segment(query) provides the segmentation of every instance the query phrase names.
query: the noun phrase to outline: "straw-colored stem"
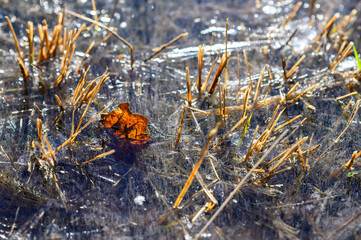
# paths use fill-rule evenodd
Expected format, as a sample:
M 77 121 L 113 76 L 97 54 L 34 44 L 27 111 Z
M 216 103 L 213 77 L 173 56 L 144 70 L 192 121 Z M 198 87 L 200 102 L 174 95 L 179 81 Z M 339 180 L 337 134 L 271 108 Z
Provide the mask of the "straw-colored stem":
M 300 118 L 302 118 L 302 115 L 299 115 L 290 120 L 284 123 L 278 127 L 273 130 L 276 131 L 277 131 L 288 125 L 297 120 Z
M 214 129 L 210 131 L 210 132 L 208 135 L 208 140 L 205 146 L 202 151 L 200 159 L 198 160 L 193 169 L 187 180 L 187 181 L 177 199 L 174 204 L 174 207 L 178 207 L 183 198 L 191 184 L 203 161 L 208 151 L 209 146 L 213 137 L 214 137 L 218 130 L 221 124 L 219 122 Z
M 317 42 L 321 39 L 322 36 L 334 22 L 338 19 L 340 15 L 339 13 L 335 13 L 334 15 L 326 25 L 319 35 L 316 38 L 314 42 L 316 43 Z
M 83 119 L 91 104 L 95 96 L 99 91 L 104 82 L 108 79 L 108 77 L 107 73 L 104 73 L 102 77 L 99 81 L 98 84 L 94 87 L 94 91 L 91 96 L 86 107 L 86 108 L 83 113 L 77 127 L 76 132 L 79 130 Z
M 52 147 L 51 146 L 50 142 L 48 140 L 46 135 L 44 135 L 44 141 L 47 146 L 49 152 L 52 158 L 54 163 L 53 162 L 52 166 L 56 166 L 57 164 L 57 160 L 55 156 L 55 154 Z
M 17 60 L 19 64 L 21 72 L 22 72 L 23 77 L 26 83 L 27 79 L 28 81 L 29 76 L 28 72 L 21 58 L 17 57 Z
M 159 47 L 159 49 L 149 57 L 143 60 L 145 61 L 145 62 L 155 57 L 161 52 L 165 49 L 169 47 L 169 46 L 173 44 L 182 38 L 188 35 L 187 31 L 186 33 L 183 33 L 179 35 L 167 43 Z
M 198 69 L 197 84 L 197 88 L 199 92 L 201 92 L 202 82 L 201 78 L 202 76 L 203 63 L 204 55 L 204 47 L 205 49 L 204 45 L 199 45 L 198 58 Z
M 286 74 L 286 78 L 288 78 L 298 69 L 298 65 L 305 59 L 305 55 L 303 55 L 293 66 Z
M 19 58 L 23 60 L 23 56 L 21 52 L 20 46 L 18 40 L 16 36 L 16 34 L 14 30 L 11 22 L 9 18 L 7 17 L 9 16 L 5 16 L 5 18 L 9 26 L 11 32 L 13 36 L 14 40 L 19 56 Z
M 110 150 L 110 151 L 100 154 L 90 160 L 87 161 L 82 163 L 78 163 L 76 162 L 77 165 L 83 165 L 91 162 L 101 158 L 105 157 L 114 153 L 115 153 L 115 150 Z
M 282 21 L 281 25 L 285 25 L 286 24 L 292 20 L 299 9 L 302 5 L 302 2 L 298 2 L 295 7 L 293 11 L 291 13 L 288 18 Z
M 28 24 L 28 29 L 26 29 L 27 34 L 28 38 L 29 48 L 29 63 L 32 64 L 34 60 L 34 40 L 33 42 L 34 31 L 33 22 L 29 21 Z
M 253 90 L 253 85 L 251 72 L 248 61 L 247 56 L 246 50 L 244 48 L 243 53 L 244 57 L 248 73 L 250 81 L 251 90 Z
M 184 118 L 185 108 L 184 106 L 182 109 L 179 125 L 177 135 L 175 146 L 176 149 L 179 143 L 181 133 L 182 129 L 183 122 Z
M 36 122 L 37 122 L 38 137 L 39 142 L 42 142 L 42 123 L 41 119 L 37 118 Z
M 207 77 L 205 81 L 202 86 L 201 91 L 203 93 L 205 92 L 207 85 L 208 82 L 211 74 L 218 59 L 220 55 L 220 53 L 218 53 L 218 54 L 212 65 Z
M 336 61 L 335 61 L 331 64 L 330 71 L 333 71 L 345 58 L 349 55 L 350 51 L 354 44 L 352 41 L 351 41 L 346 48 L 342 53 L 341 58 Z
M 317 84 L 307 89 L 303 92 L 300 94 L 295 98 L 290 101 L 292 103 L 294 102 L 306 94 L 311 91 L 319 85 Z
M 191 106 L 192 100 L 191 86 L 190 79 L 189 69 L 190 68 L 186 67 L 186 71 L 187 85 L 188 101 L 188 106 Z
M 226 53 L 228 54 L 223 54 L 221 61 L 217 70 L 216 74 L 210 87 L 208 92 L 211 96 L 213 94 L 216 86 L 219 80 L 219 78 L 221 74 L 223 71 L 224 67 L 225 67 L 228 60 L 231 54 L 232 53 Z
M 299 82 L 297 82 L 288 92 L 281 100 L 280 103 L 284 103 L 291 94 L 296 90 L 299 85 Z
M 83 57 L 76 70 L 74 74 L 75 75 L 77 75 L 85 59 L 93 47 L 95 43 L 94 41 L 93 41 L 88 48 Z
M 348 97 L 356 95 L 360 94 L 359 93 L 355 91 L 350 93 L 336 98 L 336 100 L 341 100 Z
M 254 97 L 253 103 L 253 107 L 256 107 L 257 105 L 258 96 L 260 91 L 261 84 L 264 76 L 265 68 L 264 66 L 263 69 L 261 71 L 259 79 L 257 84 L 256 91 Z

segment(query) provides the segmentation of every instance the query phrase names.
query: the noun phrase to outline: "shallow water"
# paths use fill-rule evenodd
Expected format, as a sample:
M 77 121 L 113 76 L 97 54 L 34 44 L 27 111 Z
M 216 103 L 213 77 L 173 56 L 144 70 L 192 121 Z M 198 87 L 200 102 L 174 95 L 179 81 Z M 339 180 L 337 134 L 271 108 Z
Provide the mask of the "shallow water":
M 305 2 L 292 21 L 284 27 L 278 26 L 294 9 L 296 1 L 262 1 L 259 7 L 252 1 L 225 1 L 221 4 L 214 1 L 182 1 L 154 1 L 141 0 L 137 1 L 119 1 L 110 25 L 118 28 L 117 33 L 134 45 L 135 57 L 134 69 L 130 68 L 129 50 L 114 37 L 99 43 L 108 34 L 99 27 L 84 31 L 78 39 L 69 76 L 59 87 L 49 87 L 59 74 L 61 56 L 41 63 L 44 75 L 35 67 L 31 68 L 29 82 L 25 84 L 16 62 L 17 52 L 4 16 L 10 16 L 24 53 L 26 53 L 26 21 L 32 21 L 36 25 L 46 18 L 51 30 L 54 26 L 57 14 L 62 8 L 62 3 L 55 1 L 20 1 L 2 2 L 0 10 L 0 101 L 1 150 L 0 155 L 0 189 L 4 193 L 0 198 L 0 237 L 6 239 L 10 233 L 13 238 L 65 238 L 178 239 L 195 237 L 201 229 L 247 172 L 244 170 L 257 161 L 265 151 L 253 156 L 248 164 L 240 161 L 246 155 L 257 125 L 260 129 L 257 138 L 265 130 L 275 108 L 275 104 L 254 108 L 248 131 L 238 148 L 243 129 L 235 130 L 216 151 L 210 150 L 199 171 L 201 176 L 219 203 L 216 208 L 200 215 L 194 223 L 190 221 L 208 200 L 204 193 L 191 197 L 203 188 L 195 179 L 181 204 L 181 209 L 170 214 L 164 223 L 158 221 L 170 211 L 207 140 L 207 135 L 221 119 L 216 113 L 205 116 L 195 113 L 199 127 L 187 112 L 179 147 L 174 147 L 182 107 L 186 104 L 187 89 L 185 67 L 189 67 L 192 81 L 193 106 L 206 111 L 217 109 L 219 105 L 218 93 L 213 97 L 197 93 L 196 86 L 198 45 L 205 44 L 203 79 L 207 76 L 218 51 L 225 51 L 225 21 L 229 18 L 227 51 L 232 53 L 228 66 L 227 106 L 242 106 L 243 94 L 236 98 L 239 89 L 249 86 L 248 72 L 243 59 L 242 50 L 246 50 L 255 87 L 262 67 L 268 66 L 272 76 L 266 71 L 259 98 L 276 102 L 280 95 L 285 95 L 295 83 L 301 84 L 297 91 L 301 92 L 316 84 L 320 85 L 311 95 L 303 98 L 317 109 L 311 110 L 303 100 L 287 105 L 279 123 L 285 122 L 300 114 L 308 119 L 298 128 L 299 120 L 289 126 L 289 132 L 297 128 L 295 133 L 267 156 L 268 162 L 301 137 L 314 135 L 312 145 L 320 144 L 319 148 L 310 154 L 310 170 L 302 171 L 297 155 L 291 157 L 284 166 L 293 168 L 274 176 L 261 185 L 256 185 L 250 180 L 202 235 L 204 239 L 235 238 L 258 239 L 290 238 L 311 239 L 320 237 L 317 227 L 333 239 L 353 239 L 360 234 L 360 218 L 356 218 L 346 226 L 339 228 L 359 213 L 360 166 L 356 163 L 351 172 L 343 170 L 336 176 L 331 176 L 351 158 L 353 151 L 360 151 L 360 112 L 356 113 L 348 129 L 338 143 L 331 145 L 346 126 L 354 103 L 345 115 L 341 116 L 350 98 L 340 101 L 334 99 L 350 92 L 345 83 L 351 80 L 338 74 L 331 74 L 328 68 L 338 51 L 328 45 L 315 55 L 316 45 L 312 43 L 324 24 L 324 19 L 328 19 L 338 10 L 343 17 L 355 8 L 361 10 L 360 4 L 355 1 L 316 1 L 316 24 L 306 26 L 311 21 L 309 4 Z M 85 123 L 111 101 L 111 111 L 121 102 L 129 102 L 131 111 L 147 116 L 152 137 L 148 147 L 136 155 L 120 152 L 78 167 L 75 162 L 84 162 L 113 148 L 114 144 L 102 127 L 95 121 L 80 134 L 73 143 L 56 153 L 59 164 L 55 169 L 61 191 L 67 201 L 61 198 L 48 170 L 36 166 L 36 159 L 41 157 L 41 151 L 30 144 L 38 137 L 36 119 L 41 118 L 43 130 L 54 148 L 60 145 L 70 136 L 72 117 L 71 96 L 80 77 L 73 74 L 91 41 L 97 43 L 83 63 L 94 77 L 102 74 L 108 67 L 110 79 L 104 84 L 86 116 Z M 93 15 L 91 1 L 64 1 L 66 8 L 89 17 Z M 282 54 L 284 54 L 288 69 L 305 53 L 306 59 L 293 77 L 288 82 L 283 79 Z M 152 54 L 152 49 L 158 47 L 184 32 L 189 34 L 148 62 L 141 61 Z M 234 110 L 230 113 L 216 136 L 217 141 L 239 120 L 242 112 Z M 103 23 L 108 24 L 114 2 L 104 3 L 96 1 Z M 344 72 L 356 71 L 357 65 L 351 54 L 335 71 Z M 357 19 L 349 26 L 350 36 L 357 46 L 361 46 L 356 28 L 361 20 Z M 66 27 L 70 29 L 81 26 L 85 21 L 66 15 Z M 55 125 L 54 121 L 60 112 L 54 94 L 59 96 L 66 109 Z M 75 123 L 79 122 L 84 107 L 75 112 Z M 284 45 L 297 27 L 297 32 L 288 45 Z M 359 83 L 355 80 L 353 90 L 360 92 Z M 43 79 L 48 89 L 44 89 L 38 78 Z M 211 160 L 220 179 L 215 183 L 216 177 Z M 267 45 L 267 57 L 261 51 Z M 308 140 L 301 150 L 307 151 Z M 239 77 L 237 51 L 240 57 Z M 32 168 L 28 171 L 29 161 Z

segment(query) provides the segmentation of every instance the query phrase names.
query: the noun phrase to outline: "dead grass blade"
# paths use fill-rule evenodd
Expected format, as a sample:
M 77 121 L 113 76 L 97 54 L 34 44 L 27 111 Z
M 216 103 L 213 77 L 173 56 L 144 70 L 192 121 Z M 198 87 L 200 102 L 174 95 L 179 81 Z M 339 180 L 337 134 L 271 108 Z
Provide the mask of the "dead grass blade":
M 286 134 L 289 131 L 287 130 L 281 134 L 272 145 L 266 152 L 256 163 L 252 168 L 240 182 L 236 187 L 230 194 L 218 209 L 208 221 L 205 225 L 200 231 L 195 238 L 195 239 L 199 239 L 202 233 L 206 231 L 208 227 L 220 213 L 233 198 L 237 193 L 245 184 L 246 181 L 257 168 L 264 160 L 273 149 L 280 141 Z
M 110 150 L 110 151 L 100 154 L 90 160 L 89 160 L 85 162 L 80 163 L 76 162 L 77 165 L 83 165 L 91 162 L 101 158 L 105 157 L 114 153 L 115 153 L 115 150 Z
M 20 59 L 23 60 L 23 56 L 21 52 L 20 46 L 18 40 L 16 36 L 16 34 L 14 30 L 11 22 L 8 16 L 5 16 L 5 18 L 9 26 L 11 32 L 13 36 L 14 40 L 19 56 Z
M 204 45 L 199 45 L 198 58 L 198 69 L 197 84 L 197 88 L 199 92 L 201 92 L 202 82 L 202 78 L 201 80 L 202 74 L 203 65 L 204 53 L 204 47 L 205 49 Z
M 179 35 L 167 43 L 159 47 L 159 50 L 158 50 L 149 57 L 143 60 L 145 61 L 145 62 L 155 57 L 161 52 L 165 49 L 169 47 L 169 46 L 173 44 L 182 38 L 188 35 L 187 31 L 186 33 L 183 33 Z
M 218 123 L 214 129 L 212 129 L 208 135 L 208 140 L 205 146 L 202 151 L 200 159 L 198 160 L 189 176 L 187 181 L 177 199 L 174 204 L 174 207 L 178 207 L 183 198 L 191 184 L 203 161 L 208 151 L 208 149 L 212 139 L 217 132 L 219 127 L 220 127 L 221 123 Z
M 232 53 L 226 53 L 228 54 L 223 54 L 223 55 L 215 76 L 211 85 L 208 91 L 208 92 L 211 96 L 214 92 L 216 86 L 219 80 L 219 78 L 224 69 L 229 58 L 231 54 Z
M 218 59 L 220 55 L 220 52 L 219 52 L 211 67 L 211 68 L 205 81 L 202 86 L 201 91 L 203 94 L 206 90 L 207 84 L 209 80 L 211 74 Z

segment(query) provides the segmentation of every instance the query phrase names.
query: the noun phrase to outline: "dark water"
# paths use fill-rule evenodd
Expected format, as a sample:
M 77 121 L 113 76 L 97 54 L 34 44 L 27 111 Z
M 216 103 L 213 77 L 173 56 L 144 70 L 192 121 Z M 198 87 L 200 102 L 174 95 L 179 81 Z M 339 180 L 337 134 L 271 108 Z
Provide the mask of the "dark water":
M 10 17 L 26 58 L 28 54 L 26 33 L 27 21 L 33 21 L 36 26 L 46 19 L 51 30 L 55 26 L 57 14 L 63 7 L 89 17 L 93 14 L 91 1 L 2 1 L 0 7 L 0 137 L 0 217 L 0 238 L 63 239 L 189 239 L 196 236 L 207 221 L 219 207 L 204 213 L 192 224 L 192 217 L 209 201 L 205 193 L 192 196 L 203 188 L 195 178 L 181 205 L 182 209 L 172 212 L 164 222 L 158 223 L 170 211 L 207 140 L 207 135 L 221 118 L 215 114 L 204 116 L 196 115 L 199 128 L 187 111 L 179 147 L 174 147 L 182 107 L 186 104 L 187 89 L 185 67 L 189 67 L 192 82 L 193 106 L 205 110 L 217 109 L 219 105 L 218 92 L 215 97 L 198 94 L 196 87 L 198 45 L 204 44 L 206 48 L 204 62 L 203 79 L 207 76 L 218 50 L 225 51 L 225 20 L 229 17 L 228 50 L 232 55 L 227 63 L 228 71 L 227 106 L 241 106 L 244 100 L 235 98 L 240 88 L 249 86 L 248 72 L 243 57 L 243 49 L 247 51 L 253 82 L 256 86 L 260 71 L 266 64 L 273 77 L 266 71 L 259 99 L 274 99 L 287 93 L 294 84 L 299 83 L 299 93 L 316 84 L 318 88 L 303 99 L 313 105 L 315 110 L 310 109 L 303 100 L 285 104 L 280 124 L 298 115 L 308 118 L 299 128 L 300 119 L 288 127 L 289 131 L 298 129 L 289 139 L 276 147 L 267 158 L 267 162 L 304 136 L 309 136 L 301 151 L 307 151 L 310 137 L 314 134 L 312 145 L 320 145 L 309 157 L 310 170 L 302 171 L 299 157 L 294 153 L 279 170 L 288 167 L 292 169 L 275 175 L 259 186 L 253 183 L 260 175 L 254 175 L 201 236 L 205 239 L 321 239 L 322 232 L 332 239 L 356 239 L 360 233 L 360 166 L 357 159 L 351 171 L 343 169 L 337 176 L 333 175 L 350 159 L 354 151 L 360 151 L 360 112 L 356 113 L 347 130 L 338 143 L 332 143 L 345 128 L 359 94 L 355 97 L 350 109 L 342 116 L 350 97 L 337 102 L 335 98 L 360 89 L 359 81 L 344 76 L 357 69 L 356 61 L 351 54 L 332 74 L 328 69 L 338 51 L 332 47 L 336 36 L 325 38 L 328 44 L 316 54 L 314 40 L 328 19 L 336 12 L 340 13 L 340 19 L 355 9 L 361 10 L 358 1 L 316 1 L 314 15 L 310 14 L 310 1 L 305 1 L 295 17 L 284 27 L 278 25 L 294 10 L 297 1 L 260 1 L 260 6 L 253 1 L 159 1 L 135 1 L 119 1 L 110 21 L 114 1 L 95 1 L 103 24 L 117 27 L 117 33 L 133 45 L 135 62 L 131 70 L 129 49 L 113 36 L 101 44 L 107 32 L 99 27 L 84 31 L 76 42 L 76 48 L 68 78 L 59 87 L 50 87 L 58 76 L 62 57 L 57 57 L 37 64 L 44 70 L 44 75 L 25 61 L 30 73 L 29 81 L 25 84 L 16 61 L 17 52 L 4 16 Z M 92 40 L 96 44 L 84 62 L 85 67 L 90 65 L 91 80 L 100 75 L 108 68 L 110 78 L 102 87 L 85 118 L 84 123 L 112 101 L 111 111 L 121 102 L 129 102 L 131 111 L 147 116 L 152 137 L 147 148 L 137 153 L 130 153 L 121 149 L 114 154 L 79 167 L 74 162 L 83 162 L 114 148 L 114 144 L 97 120 L 91 124 L 70 144 L 55 154 L 59 164 L 55 167 L 62 199 L 48 168 L 35 165 L 42 153 L 31 143 L 39 137 L 35 119 L 41 118 L 43 130 L 54 149 L 70 137 L 73 108 L 70 103 L 73 92 L 80 77 L 74 75 L 75 70 Z M 251 109 L 252 116 L 247 133 L 238 149 L 243 129 L 235 130 L 217 150 L 210 150 L 199 171 L 220 206 L 246 173 L 243 169 L 251 167 L 266 150 L 252 156 L 248 164 L 241 161 L 246 155 L 257 125 L 259 125 L 258 138 L 272 117 L 276 104 Z M 287 70 L 305 53 L 306 59 L 292 78 L 284 81 L 282 66 L 282 53 L 287 61 Z M 153 48 L 159 47 L 185 31 L 188 35 L 148 62 L 141 61 L 151 55 Z M 240 119 L 242 111 L 232 111 L 215 137 L 218 141 Z M 359 34 L 360 12 L 347 28 L 345 34 L 361 49 Z M 67 15 L 64 22 L 68 30 L 89 22 Z M 54 94 L 62 100 L 65 110 L 55 125 L 54 120 L 60 113 Z M 75 111 L 75 124 L 79 121 L 85 106 Z M 316 22 L 310 27 L 306 26 L 314 17 Z M 218 182 L 212 166 L 212 160 L 219 178 Z M 297 27 L 296 35 L 285 44 Z M 35 46 L 39 48 L 39 38 L 35 38 Z M 268 46 L 267 57 L 261 52 Z M 272 136 L 278 137 L 281 132 L 275 132 Z M 41 83 L 40 78 L 45 82 L 46 90 Z M 237 51 L 239 55 L 239 77 Z

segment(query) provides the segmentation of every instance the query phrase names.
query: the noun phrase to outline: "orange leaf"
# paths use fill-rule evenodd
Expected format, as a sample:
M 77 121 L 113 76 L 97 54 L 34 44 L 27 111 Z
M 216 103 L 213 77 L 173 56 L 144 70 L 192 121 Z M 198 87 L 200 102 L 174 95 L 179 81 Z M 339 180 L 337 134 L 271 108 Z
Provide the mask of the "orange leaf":
M 108 114 L 103 116 L 103 119 L 99 122 L 104 125 L 104 127 L 112 129 L 112 134 L 119 140 L 126 140 L 124 139 L 145 141 L 151 138 L 148 128 L 147 129 L 148 120 L 145 116 L 137 114 L 133 114 L 129 109 L 129 103 L 120 103 L 117 109 Z M 136 144 L 140 144 L 135 142 L 134 142 Z

